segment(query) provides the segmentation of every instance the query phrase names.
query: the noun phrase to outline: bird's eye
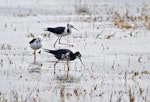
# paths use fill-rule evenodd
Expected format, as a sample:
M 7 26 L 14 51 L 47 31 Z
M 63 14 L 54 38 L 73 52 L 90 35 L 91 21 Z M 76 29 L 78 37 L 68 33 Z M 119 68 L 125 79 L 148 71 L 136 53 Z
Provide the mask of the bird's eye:
M 81 54 L 79 54 L 78 57 L 81 57 Z

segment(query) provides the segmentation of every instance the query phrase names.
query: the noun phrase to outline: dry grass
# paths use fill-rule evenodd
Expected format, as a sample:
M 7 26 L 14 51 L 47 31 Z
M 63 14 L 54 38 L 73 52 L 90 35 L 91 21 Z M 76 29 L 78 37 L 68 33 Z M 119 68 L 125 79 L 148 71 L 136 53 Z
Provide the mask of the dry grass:
M 129 91 L 129 100 L 130 102 L 134 102 L 135 98 L 133 95 L 132 91 L 131 93 L 131 88 Z
M 55 89 L 57 90 L 52 92 L 58 95 L 57 96 L 61 95 L 60 96 L 62 100 L 60 101 L 64 102 L 66 97 L 66 95 L 69 99 L 71 97 L 80 99 L 86 97 L 84 98 L 91 97 L 89 98 L 96 97 L 100 97 L 102 100 L 107 94 L 109 97 L 107 90 L 101 90 L 104 88 L 111 90 L 111 87 L 116 87 L 112 85 L 114 84 L 112 83 L 108 83 L 110 86 L 107 87 L 107 80 L 111 81 L 115 83 L 115 79 L 109 77 L 110 72 L 107 72 L 107 75 L 103 75 L 97 77 L 95 73 L 95 69 L 93 68 L 97 68 L 99 67 L 97 64 L 96 66 L 94 62 L 92 63 L 91 64 L 91 69 L 89 66 L 89 70 L 91 70 L 91 77 L 90 79 L 94 81 L 91 81 L 90 87 L 86 88 L 83 86 L 76 86 L 71 89 L 69 87 L 69 91 L 68 92 L 68 87 L 64 86 L 60 87 L 60 90 L 55 87 L 53 87 L 51 85 L 46 86 L 46 82 L 42 81 L 45 85 L 43 89 L 44 89 L 45 91 L 48 86 L 48 91 L 54 88 Z M 146 90 L 138 86 L 138 82 L 137 78 L 141 77 L 148 76 L 150 73 L 148 70 L 144 69 L 143 71 L 136 71 L 128 72 L 128 70 L 124 71 L 124 70 L 119 74 L 118 75 L 118 79 L 123 80 L 124 78 L 127 88 L 127 92 L 122 92 L 122 89 L 115 90 L 115 89 L 111 91 L 110 96 L 108 100 L 110 100 L 110 102 L 112 102 L 116 99 L 113 98 L 118 98 L 118 102 L 127 99 L 131 102 L 134 102 L 137 97 L 138 97 L 137 94 L 141 97 L 145 97 L 142 99 L 145 100 L 148 98 L 149 92 L 149 86 Z M 144 14 L 138 17 L 134 17 L 133 15 L 129 15 L 129 11 L 127 9 L 127 11 L 122 17 L 119 12 L 118 14 L 117 12 L 112 10 L 110 15 L 113 15 L 115 19 L 112 20 L 114 26 L 119 28 L 120 29 L 125 29 L 129 30 L 134 28 L 136 27 L 131 24 L 136 24 L 136 20 L 140 20 L 144 21 L 144 27 L 150 30 L 150 20 L 148 16 Z M 22 102 L 43 102 L 43 100 L 41 101 L 40 96 L 40 89 L 36 87 L 37 88 L 29 89 L 28 91 L 28 95 L 24 96 L 22 96 L 19 92 L 15 91 L 10 92 L 10 96 L 13 97 L 9 100 L 12 102 L 19 102 L 19 98 L 22 98 L 21 101 Z M 85 14 L 89 13 L 88 6 L 86 0 L 78 0 L 78 2 L 76 6 L 77 13 L 80 14 L 84 13 Z M 117 35 L 116 31 L 113 32 L 115 33 L 105 35 L 104 38 L 100 36 L 104 33 L 105 29 L 103 29 L 97 34 L 98 35 L 93 37 L 97 38 L 106 39 L 114 39 Z M 86 18 L 85 22 L 96 22 L 100 22 L 102 16 L 100 14 L 98 17 L 94 17 L 90 16 Z M 113 72 L 117 71 L 117 65 L 119 65 L 117 61 L 113 60 L 112 64 L 105 69 L 110 68 L 112 68 L 109 70 L 113 70 L 112 73 Z M 5 94 L 0 92 L 0 102 L 8 102 L 8 101 Z M 111 49 L 111 46 L 109 46 L 104 41 L 101 45 L 103 51 Z M 10 50 L 11 46 L 6 44 L 2 44 L 0 48 L 2 50 Z M 9 64 L 15 64 L 15 61 L 12 60 L 10 56 L 7 55 Z M 143 61 L 141 55 L 140 57 L 136 57 L 139 64 L 143 64 Z M 131 68 L 132 64 L 132 59 L 129 58 L 127 67 Z M 127 83 L 129 82 L 134 81 L 136 80 L 135 86 L 130 87 L 129 89 L 130 85 Z M 34 34 L 29 33 L 26 37 L 30 37 L 34 38 Z M 43 33 L 42 37 L 49 37 L 49 35 Z M 103 64 L 105 65 L 100 65 L 101 68 L 107 65 L 107 62 Z M 86 38 L 90 37 L 85 32 L 85 38 Z M 3 65 L 3 59 L 1 59 L 0 64 Z M 135 94 L 137 89 L 139 89 L 139 92 L 140 93 Z M 97 83 L 95 82 L 97 81 L 101 81 L 96 84 L 91 83 L 93 82 Z M 88 78 L 85 78 L 85 84 L 87 80 L 89 82 Z M 93 36 L 94 34 L 95 29 L 93 26 Z M 5 27 L 7 28 L 8 26 L 6 23 Z M 144 96 L 145 92 L 146 91 L 147 91 L 146 95 Z M 137 27 L 141 27 L 138 24 Z M 70 86 L 77 85 L 73 83 L 74 84 Z M 116 72 L 116 76 L 117 74 L 119 72 Z M 103 70 L 100 74 L 102 73 L 103 74 Z M 19 77 L 22 78 L 22 75 Z M 122 96 L 127 96 L 128 97 L 124 97 Z M 98 29 L 95 30 L 99 30 L 99 27 Z M 43 70 L 45 70 L 44 67 Z M 49 79 L 48 79 L 48 80 L 52 81 Z M 50 87 L 52 87 L 53 88 L 49 88 Z M 76 84 L 79 85 L 81 84 Z M 133 80 L 132 79 L 133 76 Z
M 114 26 L 115 26 L 122 29 L 131 29 L 132 27 L 132 26 L 123 20 L 118 20 L 120 21 L 114 21 Z

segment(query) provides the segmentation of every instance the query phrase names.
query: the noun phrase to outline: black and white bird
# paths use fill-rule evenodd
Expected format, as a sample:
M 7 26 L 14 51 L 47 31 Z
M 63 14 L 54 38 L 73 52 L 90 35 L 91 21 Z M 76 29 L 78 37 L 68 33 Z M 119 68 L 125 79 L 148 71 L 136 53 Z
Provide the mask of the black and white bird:
M 69 65 L 68 61 L 72 61 L 76 59 L 76 58 L 80 59 L 81 63 L 84 65 L 81 59 L 81 55 L 80 52 L 75 52 L 74 54 L 71 50 L 67 49 L 61 49 L 55 50 L 43 49 L 45 53 L 46 52 L 53 54 L 55 57 L 56 58 L 59 60 L 55 62 L 57 63 L 54 64 L 54 72 L 55 74 L 55 70 L 56 64 L 60 61 L 67 61 L 67 66 L 69 72 L 70 67 L 69 69 Z
M 68 23 L 66 27 L 57 27 L 53 28 L 49 27 L 44 30 L 47 31 L 54 33 L 57 37 L 58 35 L 58 39 L 55 41 L 54 46 L 55 49 L 55 46 L 59 39 L 59 44 L 72 46 L 73 48 L 73 45 L 62 43 L 60 42 L 61 38 L 61 37 L 69 35 L 73 32 L 72 31 L 71 29 L 73 28 L 77 30 L 79 29 L 76 29 L 73 25 L 69 24 Z
M 36 50 L 40 49 L 42 46 L 42 40 L 40 35 L 39 37 L 35 38 L 34 38 L 29 42 L 30 46 L 34 51 L 34 63 L 36 63 Z

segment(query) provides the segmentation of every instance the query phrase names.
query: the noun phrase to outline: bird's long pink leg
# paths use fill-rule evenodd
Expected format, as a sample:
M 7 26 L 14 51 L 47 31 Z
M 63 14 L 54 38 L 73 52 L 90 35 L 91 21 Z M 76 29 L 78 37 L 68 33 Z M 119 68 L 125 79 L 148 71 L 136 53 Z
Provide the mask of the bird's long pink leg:
M 68 61 L 67 60 L 67 64 L 68 72 L 70 70 Z
M 60 42 L 61 38 L 60 36 L 59 43 L 59 44 L 64 45 L 68 45 L 72 47 L 74 46 L 69 44 L 63 43 Z
M 69 64 L 67 60 L 67 68 L 68 68 L 67 73 L 67 77 L 68 79 L 69 72 L 70 68 L 69 70 Z
M 69 75 L 69 71 L 67 69 L 67 79 Z
M 56 65 L 59 61 L 59 60 L 55 62 L 54 67 L 54 75 L 55 73 L 55 69 Z
M 58 37 L 54 44 L 54 49 L 55 47 L 55 46 L 57 42 L 60 38 L 61 37 Z
M 34 50 L 34 63 L 36 63 L 36 50 Z

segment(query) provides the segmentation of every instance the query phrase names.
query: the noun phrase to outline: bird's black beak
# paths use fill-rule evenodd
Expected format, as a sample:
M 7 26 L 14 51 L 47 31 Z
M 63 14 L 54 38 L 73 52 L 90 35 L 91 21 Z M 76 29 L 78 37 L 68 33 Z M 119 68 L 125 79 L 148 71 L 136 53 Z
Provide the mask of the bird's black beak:
M 71 27 L 73 28 L 78 31 L 80 31 L 78 29 L 73 26 Z
M 84 67 L 85 67 L 85 66 L 82 61 L 80 57 L 79 59 Z

